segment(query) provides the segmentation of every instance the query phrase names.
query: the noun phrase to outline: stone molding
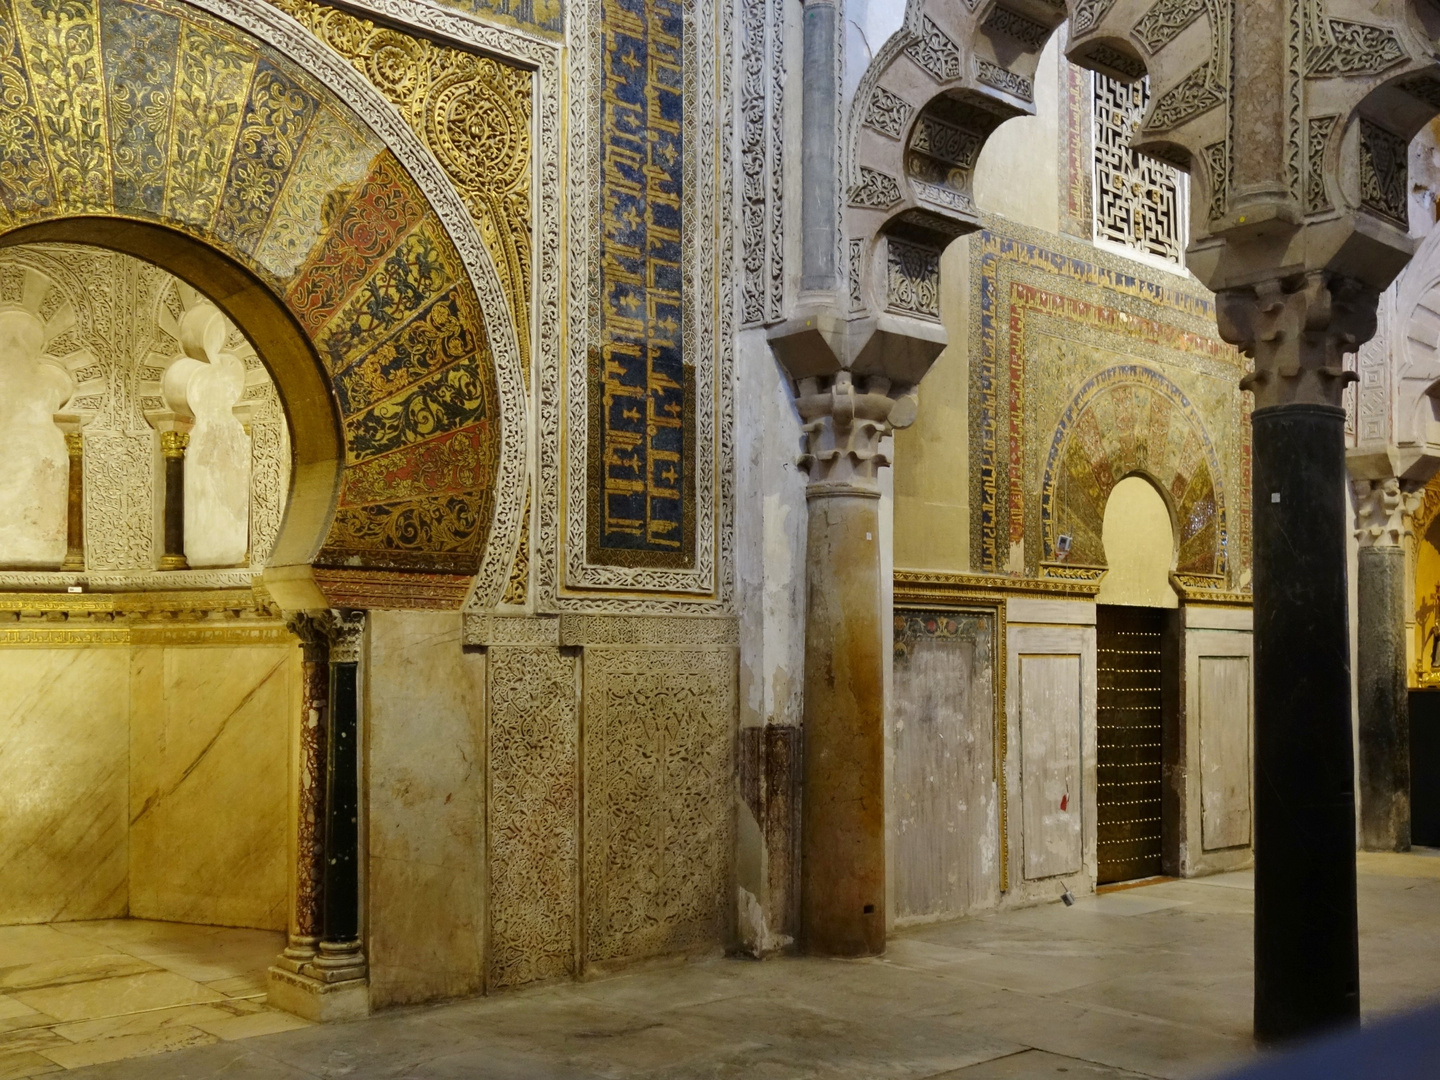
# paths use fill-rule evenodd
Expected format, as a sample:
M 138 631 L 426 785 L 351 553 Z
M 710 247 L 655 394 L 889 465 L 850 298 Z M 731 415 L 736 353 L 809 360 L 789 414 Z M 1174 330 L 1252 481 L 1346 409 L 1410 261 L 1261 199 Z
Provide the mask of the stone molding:
M 690 615 L 608 615 L 564 613 L 558 616 L 465 615 L 463 627 L 463 643 L 468 646 L 523 646 L 576 647 L 618 645 L 669 647 L 739 645 L 738 621 L 734 616 Z

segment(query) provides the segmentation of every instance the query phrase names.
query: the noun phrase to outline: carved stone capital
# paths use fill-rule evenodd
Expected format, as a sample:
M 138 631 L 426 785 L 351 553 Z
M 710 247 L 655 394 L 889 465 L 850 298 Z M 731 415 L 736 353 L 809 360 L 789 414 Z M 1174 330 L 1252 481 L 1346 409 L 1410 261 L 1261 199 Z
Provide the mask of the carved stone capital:
M 1379 480 L 1358 480 L 1354 482 L 1356 495 L 1356 536 L 1361 548 L 1395 548 L 1400 546 L 1404 538 L 1412 535 L 1414 518 L 1423 498 L 1423 486 L 1392 477 Z
M 160 443 L 162 454 L 165 458 L 183 458 L 189 442 L 189 433 L 173 429 L 160 431 Z
M 1329 272 L 1317 271 L 1265 281 L 1250 287 L 1223 290 L 1216 295 L 1220 335 L 1254 359 L 1254 371 L 1242 378 L 1241 388 L 1254 392 L 1256 409 L 1289 404 L 1315 404 L 1339 406 L 1344 386 L 1357 377 L 1344 368 L 1343 357 L 1375 333 L 1378 294 L 1373 288 Z
M 332 663 L 358 663 L 360 659 L 361 645 L 367 614 L 363 611 L 332 611 L 334 621 L 330 636 L 330 658 Z
M 289 615 L 286 620 L 287 629 L 300 640 L 305 660 L 314 663 L 327 663 L 331 638 L 335 623 L 335 615 L 328 608 L 312 611 L 302 611 Z
M 913 387 L 895 388 L 884 376 L 868 376 L 861 387 L 850 371 L 840 371 L 830 378 L 803 378 L 798 387 L 797 406 L 803 422 L 804 451 L 798 462 L 810 477 L 810 495 L 825 493 L 879 494 L 877 469 L 889 463 L 880 449 L 881 440 L 894 429 L 908 426 L 916 416 L 916 396 Z

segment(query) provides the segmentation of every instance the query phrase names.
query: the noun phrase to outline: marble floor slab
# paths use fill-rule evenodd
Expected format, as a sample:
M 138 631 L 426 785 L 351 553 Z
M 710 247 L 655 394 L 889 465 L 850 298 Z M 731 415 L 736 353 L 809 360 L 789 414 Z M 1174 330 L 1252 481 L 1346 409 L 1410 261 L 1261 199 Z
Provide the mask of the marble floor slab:
M 283 935 L 272 932 L 127 919 L 0 927 L 0 1080 L 13 1080 L 291 1030 L 308 1025 L 300 1019 L 265 1005 L 265 970 L 283 946 Z
M 353 1023 L 278 1030 L 290 1020 L 243 996 L 178 1002 L 143 1013 L 60 1023 L 24 1003 L 45 988 L 0 993 L 0 1028 L 13 1038 L 8 1061 L 0 1051 L 0 1080 L 97 1062 L 73 1080 L 623 1080 L 1176 1080 L 1211 1077 L 1256 1053 L 1250 1038 L 1253 878 L 1247 872 L 1156 884 L 1064 907 L 1060 903 L 905 930 L 892 939 L 885 958 L 855 961 L 726 959 L 648 969 L 620 976 L 385 1012 Z M 1368 855 L 1359 864 L 1363 1004 L 1369 1019 L 1440 996 L 1440 859 Z M 161 974 L 182 974 L 160 961 L 177 951 L 146 939 L 144 927 L 91 927 L 79 936 L 139 949 Z M 93 961 L 87 954 L 50 956 L 45 934 L 23 936 L 28 964 Z M 163 994 L 170 983 L 109 975 L 129 992 Z M 191 971 L 208 973 L 209 958 L 194 955 Z M 224 982 L 194 984 L 222 996 Z

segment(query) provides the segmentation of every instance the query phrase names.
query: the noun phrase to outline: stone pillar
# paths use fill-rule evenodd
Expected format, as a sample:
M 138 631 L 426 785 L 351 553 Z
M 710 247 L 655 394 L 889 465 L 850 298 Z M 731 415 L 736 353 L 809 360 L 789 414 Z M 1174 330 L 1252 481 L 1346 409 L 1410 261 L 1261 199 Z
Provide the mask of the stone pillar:
M 368 1013 L 368 970 L 361 937 L 360 909 L 359 752 L 360 659 L 365 621 L 365 613 L 321 611 L 293 616 L 288 624 L 300 639 L 304 650 L 300 750 L 296 880 L 294 921 L 286 949 L 269 970 L 269 1002 L 306 1018 L 321 1021 L 351 1019 Z
M 886 464 L 879 446 L 900 412 L 913 419 L 914 398 L 893 399 L 889 379 L 872 375 L 860 386 L 847 370 L 830 377 L 801 379 L 797 403 L 804 427 L 806 451 L 800 460 L 809 477 L 803 753 L 801 896 L 801 942 L 810 954 L 851 956 L 880 954 L 885 948 L 884 639 L 881 604 L 878 467 Z
M 159 569 L 166 570 L 188 569 L 188 565 L 184 551 L 184 460 L 188 437 L 186 433 L 175 429 L 159 432 L 164 468 L 163 551 Z
M 81 571 L 85 570 L 84 538 L 83 434 L 79 431 L 65 433 L 69 462 L 68 483 L 67 534 L 67 552 L 61 567 L 62 571 Z
M 1356 685 L 1359 724 L 1360 834 L 1363 848 L 1374 851 L 1404 851 L 1410 848 L 1410 780 L 1406 629 L 1406 577 L 1408 566 L 1405 542 L 1420 495 L 1396 478 L 1356 481 L 1358 558 L 1357 599 L 1358 632 Z
M 1217 294 L 1221 334 L 1254 358 L 1254 370 L 1240 384 L 1254 393 L 1253 468 L 1255 739 L 1255 1035 L 1265 1041 L 1291 1038 L 1359 1019 L 1358 937 L 1356 908 L 1355 825 L 1346 574 L 1344 420 L 1340 392 L 1353 374 L 1343 370 L 1342 356 L 1375 332 L 1376 292 L 1327 272 L 1310 273 Z
M 299 744 L 296 852 L 294 906 L 288 944 L 277 964 L 296 973 L 316 957 L 322 928 L 324 802 L 327 755 L 325 738 L 329 723 L 330 641 L 334 620 L 329 610 L 296 614 L 287 621 L 288 628 L 300 639 L 302 651 L 302 694 Z

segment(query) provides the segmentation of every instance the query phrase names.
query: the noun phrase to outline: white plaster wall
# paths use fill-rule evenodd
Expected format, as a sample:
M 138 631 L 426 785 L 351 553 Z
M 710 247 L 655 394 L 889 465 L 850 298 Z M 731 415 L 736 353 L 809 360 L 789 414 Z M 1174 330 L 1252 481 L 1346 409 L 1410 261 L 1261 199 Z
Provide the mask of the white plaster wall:
M 1059 49 L 1060 35 L 1053 35 L 1042 52 L 1035 77 L 1036 115 L 1011 119 L 1000 125 L 987 141 L 977 161 L 973 181 L 974 203 L 984 211 L 1052 232 L 1059 232 Z
M 745 729 L 773 725 L 798 726 L 801 722 L 804 656 L 805 557 L 807 518 L 805 476 L 796 463 L 802 436 L 790 388 L 761 330 L 741 333 L 736 349 L 736 545 L 736 595 L 740 641 L 739 722 Z M 762 948 L 769 934 L 765 846 L 759 825 L 742 801 L 738 809 L 737 865 L 741 937 L 749 948 Z
M 952 243 L 942 255 L 940 283 L 942 320 L 950 340 L 920 385 L 918 418 L 911 427 L 895 433 L 893 481 L 894 565 L 902 568 L 963 571 L 970 569 L 969 500 L 970 471 L 968 434 L 970 255 L 969 239 L 962 238 Z

